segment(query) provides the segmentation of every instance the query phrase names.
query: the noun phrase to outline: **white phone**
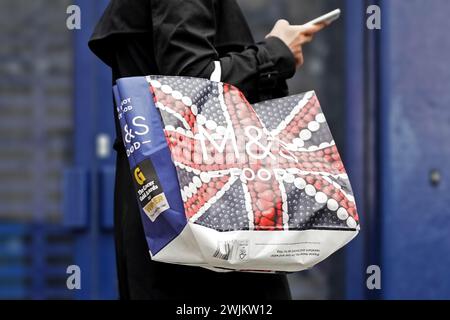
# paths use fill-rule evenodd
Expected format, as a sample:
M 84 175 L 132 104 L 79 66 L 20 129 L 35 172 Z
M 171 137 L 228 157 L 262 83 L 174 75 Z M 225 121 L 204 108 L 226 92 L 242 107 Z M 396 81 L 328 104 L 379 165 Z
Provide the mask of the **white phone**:
M 341 11 L 340 9 L 335 9 L 337 10 L 332 11 L 317 18 L 312 20 L 305 24 L 305 25 L 309 25 L 318 24 L 325 22 L 329 24 L 336 20 L 340 17 Z

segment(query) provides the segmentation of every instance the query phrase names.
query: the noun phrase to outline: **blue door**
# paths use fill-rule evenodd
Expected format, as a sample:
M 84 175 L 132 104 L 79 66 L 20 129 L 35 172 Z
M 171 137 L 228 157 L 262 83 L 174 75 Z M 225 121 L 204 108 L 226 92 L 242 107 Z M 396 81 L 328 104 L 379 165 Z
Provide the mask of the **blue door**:
M 450 2 L 445 0 L 414 1 L 382 1 L 383 23 L 380 44 L 381 67 L 380 80 L 380 156 L 382 163 L 380 171 L 382 193 L 380 198 L 382 217 L 380 223 L 382 234 L 380 246 L 383 277 L 383 298 L 431 298 L 435 299 L 450 298 L 450 279 L 449 275 L 450 257 L 450 171 L 449 167 L 450 151 L 450 73 L 449 60 L 450 54 L 449 21 Z
M 65 172 L 64 194 L 65 198 L 64 211 L 65 217 L 64 221 L 66 226 L 71 229 L 75 239 L 74 261 L 81 269 L 82 288 L 76 292 L 76 297 L 84 299 L 114 299 L 118 297 L 116 279 L 113 237 L 113 219 L 114 153 L 112 149 L 114 134 L 113 107 L 110 71 L 90 52 L 87 43 L 95 25 L 108 2 L 104 0 L 100 1 L 80 0 L 76 4 L 81 8 L 82 26 L 81 30 L 74 31 L 74 70 L 75 76 L 74 105 L 75 137 L 73 166 Z
M 373 1 L 356 2 L 347 0 L 347 124 L 346 163 L 353 183 L 362 219 L 362 231 L 360 237 L 350 245 L 347 251 L 347 297 L 352 298 L 402 299 L 450 299 L 450 278 L 447 273 L 450 262 L 450 242 L 448 238 L 450 230 L 450 190 L 448 161 L 450 157 L 450 71 L 449 64 L 450 40 L 448 36 L 450 4 L 447 0 L 376 1 L 381 10 L 381 30 L 371 30 L 366 27 L 366 9 Z M 381 267 L 381 290 L 368 290 L 366 283 L 366 267 L 374 264 Z

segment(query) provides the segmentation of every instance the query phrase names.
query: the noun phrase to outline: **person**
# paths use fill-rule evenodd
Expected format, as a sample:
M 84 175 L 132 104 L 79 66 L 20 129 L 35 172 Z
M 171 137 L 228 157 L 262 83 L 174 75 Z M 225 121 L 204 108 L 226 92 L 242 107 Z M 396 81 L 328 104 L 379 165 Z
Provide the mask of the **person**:
M 214 69 L 214 61 L 219 61 L 221 66 L 221 81 L 231 84 L 239 88 L 251 103 L 288 95 L 287 81 L 304 62 L 302 48 L 324 25 L 303 26 L 291 25 L 285 20 L 279 20 L 264 40 L 256 43 L 236 0 L 112 0 L 109 4 L 98 23 L 89 42 L 90 49 L 112 69 L 113 82 L 119 78 L 133 76 L 156 75 L 186 76 L 209 78 Z M 117 119 L 115 114 L 117 139 L 114 144 L 117 155 L 115 185 L 114 209 L 115 238 L 119 291 L 121 299 L 215 299 L 247 298 L 260 300 L 279 299 L 291 299 L 286 275 L 231 272 L 227 273 L 218 273 L 201 268 L 167 264 L 152 261 L 149 254 L 126 156 Z

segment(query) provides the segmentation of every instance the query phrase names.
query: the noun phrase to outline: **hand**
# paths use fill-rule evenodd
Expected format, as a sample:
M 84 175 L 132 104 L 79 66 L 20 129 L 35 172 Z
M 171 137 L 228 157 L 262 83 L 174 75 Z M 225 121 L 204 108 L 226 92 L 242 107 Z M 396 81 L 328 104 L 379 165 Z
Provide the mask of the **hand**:
M 325 23 L 310 25 L 292 25 L 286 20 L 282 19 L 277 21 L 274 27 L 270 33 L 265 38 L 273 36 L 280 38 L 290 49 L 294 56 L 296 61 L 296 68 L 300 67 L 304 62 L 302 47 L 303 45 L 312 41 L 314 34 L 321 30 L 329 24 Z

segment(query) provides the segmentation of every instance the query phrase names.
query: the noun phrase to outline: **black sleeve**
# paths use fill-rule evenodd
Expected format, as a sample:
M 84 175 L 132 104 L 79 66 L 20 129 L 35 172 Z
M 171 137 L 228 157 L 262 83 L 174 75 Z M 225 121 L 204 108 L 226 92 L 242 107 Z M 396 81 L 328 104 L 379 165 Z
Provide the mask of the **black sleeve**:
M 161 74 L 168 75 L 179 75 L 209 78 L 214 69 L 214 61 L 220 61 L 222 70 L 221 80 L 234 85 L 241 89 L 247 97 L 261 97 L 261 93 L 286 84 L 285 80 L 293 76 L 295 72 L 295 59 L 288 47 L 279 38 L 271 37 L 259 43 L 250 46 L 241 52 L 232 52 L 220 57 L 214 46 L 215 34 L 217 20 L 215 11 L 214 0 L 152 0 L 152 15 L 155 56 L 158 68 Z M 233 15 L 233 11 L 227 14 Z

